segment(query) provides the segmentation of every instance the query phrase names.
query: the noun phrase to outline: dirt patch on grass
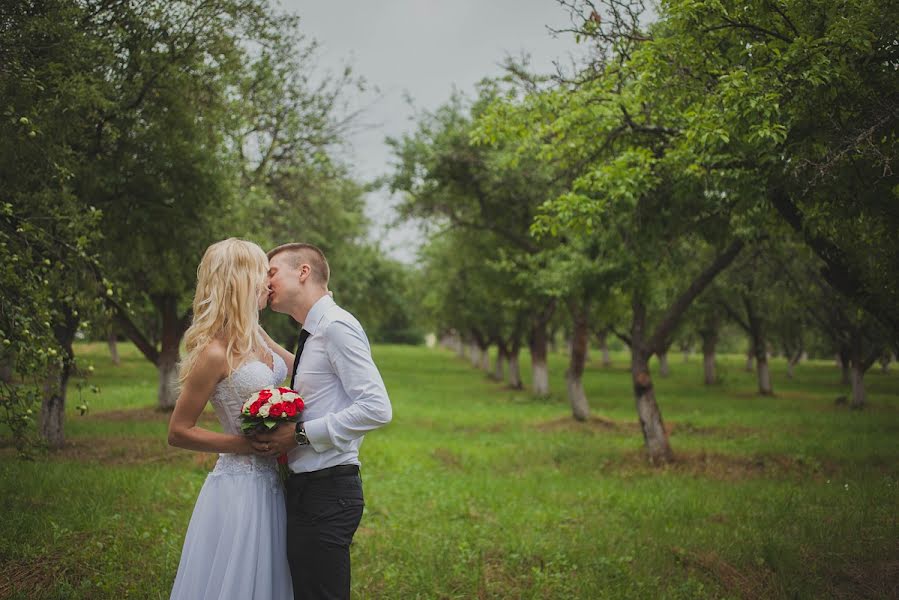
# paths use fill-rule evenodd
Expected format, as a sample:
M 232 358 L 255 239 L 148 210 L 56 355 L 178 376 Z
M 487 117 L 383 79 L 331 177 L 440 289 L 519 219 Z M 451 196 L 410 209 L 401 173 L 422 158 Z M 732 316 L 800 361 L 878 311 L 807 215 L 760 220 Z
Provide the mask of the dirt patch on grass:
M 689 570 L 697 571 L 713 578 L 724 588 L 738 597 L 750 600 L 755 599 L 764 599 L 784 596 L 784 592 L 778 584 L 774 572 L 766 568 L 739 569 L 729 563 L 713 552 L 696 552 L 677 547 L 671 548 L 677 560 Z
M 882 598 L 899 598 L 899 559 L 862 562 L 851 562 L 832 570 L 831 582 L 828 597 L 847 600 L 861 598 L 877 599 Z
M 797 458 L 783 455 L 752 455 L 746 456 L 697 451 L 676 451 L 674 462 L 652 466 L 643 450 L 610 454 L 603 461 L 599 470 L 603 473 L 622 476 L 649 475 L 668 472 L 680 475 L 688 475 L 724 481 L 739 481 L 757 478 L 781 478 L 800 479 L 806 477 L 822 478 L 827 477 L 833 478 L 842 470 L 838 464 L 830 462 L 817 462 L 809 464 Z
M 593 415 L 585 421 L 577 421 L 569 416 L 559 418 L 534 424 L 539 430 L 549 432 L 618 432 L 639 434 L 641 430 L 638 421 L 618 421 L 605 417 Z M 689 435 L 712 436 L 726 438 L 732 438 L 761 433 L 761 429 L 747 427 L 735 425 L 721 426 L 699 426 L 688 423 L 682 423 L 670 421 L 664 424 L 666 432 L 670 435 Z
M 69 440 L 64 448 L 49 455 L 51 460 L 88 462 L 109 465 L 135 465 L 184 461 L 207 461 L 210 455 L 186 451 L 169 446 L 165 439 L 137 437 L 113 437 L 105 436 L 91 439 L 80 438 Z
M 15 594 L 17 598 L 43 598 L 57 586 L 61 580 L 79 580 L 85 577 L 87 573 L 80 569 L 73 569 L 66 559 L 66 551 L 59 550 L 50 552 L 42 556 L 29 559 L 15 560 L 7 562 L 0 562 L 0 599 L 10 598 Z M 67 546 L 76 546 L 86 543 L 90 537 L 87 533 L 80 533 L 67 540 Z
M 433 457 L 446 467 L 452 470 L 462 470 L 463 466 L 462 462 L 458 456 L 450 450 L 443 448 L 436 448 L 431 454 Z
M 631 421 L 616 421 L 608 418 L 597 416 L 591 416 L 585 421 L 578 421 L 569 416 L 541 422 L 535 424 L 536 428 L 542 431 L 549 432 L 620 432 L 639 432 L 639 424 Z
M 144 408 L 115 410 L 90 413 L 81 418 L 88 420 L 93 420 L 107 422 L 153 422 L 168 423 L 171 417 L 171 411 L 163 410 L 156 408 L 146 407 Z M 199 417 L 198 422 L 205 423 L 217 423 L 217 419 L 213 411 L 204 411 Z
M 736 425 L 718 426 L 699 426 L 688 423 L 671 422 L 666 424 L 666 430 L 673 435 L 691 435 L 730 438 L 744 437 L 755 434 L 763 433 L 765 430 L 758 428 L 754 428 Z

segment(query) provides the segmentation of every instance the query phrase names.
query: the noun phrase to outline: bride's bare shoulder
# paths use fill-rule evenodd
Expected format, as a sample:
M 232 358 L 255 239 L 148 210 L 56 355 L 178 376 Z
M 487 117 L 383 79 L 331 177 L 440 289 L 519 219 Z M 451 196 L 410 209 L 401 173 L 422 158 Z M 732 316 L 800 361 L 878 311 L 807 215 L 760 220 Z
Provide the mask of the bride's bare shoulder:
M 222 340 L 215 338 L 207 343 L 198 353 L 195 360 L 195 367 L 207 374 L 217 374 L 221 376 L 225 375 L 227 371 L 227 349 L 226 344 Z

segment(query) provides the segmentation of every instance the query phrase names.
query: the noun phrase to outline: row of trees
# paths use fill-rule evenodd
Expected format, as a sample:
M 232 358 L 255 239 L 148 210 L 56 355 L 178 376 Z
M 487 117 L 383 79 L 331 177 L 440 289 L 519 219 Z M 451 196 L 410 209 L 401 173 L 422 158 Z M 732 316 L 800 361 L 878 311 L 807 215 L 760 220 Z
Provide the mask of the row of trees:
M 40 433 L 54 448 L 64 443 L 63 419 L 67 385 L 76 368 L 72 347 L 77 332 L 128 337 L 159 371 L 158 406 L 171 409 L 176 397 L 176 372 L 181 338 L 191 319 L 189 310 L 197 262 L 210 242 L 239 234 L 267 246 L 300 239 L 320 245 L 333 261 L 334 287 L 342 303 L 364 313 L 375 297 L 381 310 L 364 314 L 376 335 L 415 335 L 402 298 L 390 284 L 408 277 L 403 269 L 366 241 L 367 223 L 363 212 L 365 187 L 354 181 L 336 156 L 353 116 L 346 106 L 351 95 L 364 90 L 364 83 L 350 72 L 320 73 L 316 68 L 316 44 L 303 35 L 297 17 L 281 14 L 265 0 L 81 1 L 14 2 L 0 13 L 0 226 L 0 361 L 4 374 L 0 389 L 1 416 L 24 450 L 37 402 L 41 401 Z M 285 320 L 268 322 L 271 332 L 288 343 L 294 334 Z
M 785 0 L 758 3 L 673 1 L 665 3 L 650 25 L 640 0 L 561 1 L 571 14 L 571 32 L 590 47 L 589 59 L 574 73 L 539 78 L 522 64 L 510 64 L 505 80 L 484 82 L 473 102 L 456 96 L 436 112 L 421 115 L 416 132 L 392 142 L 397 160 L 391 188 L 405 194 L 404 215 L 429 220 L 437 230 L 425 252 L 428 308 L 436 326 L 474 343 L 481 353 L 496 344 L 501 361 L 508 357 L 515 385 L 519 349 L 527 342 L 534 368 L 533 392 L 547 394 L 546 360 L 547 328 L 560 311 L 571 328 L 571 357 L 566 376 L 573 417 L 586 420 L 590 409 L 581 381 L 589 337 L 616 335 L 629 345 L 635 403 L 650 460 L 667 461 L 673 458 L 648 364 L 652 356 L 664 358 L 677 337 L 695 334 L 702 339 L 710 371 L 722 321 L 729 320 L 747 331 L 763 395 L 773 391 L 766 355 L 776 345 L 798 358 L 810 336 L 822 338 L 851 365 L 855 406 L 864 405 L 863 372 L 899 338 L 897 274 L 899 270 L 897 180 L 891 168 L 897 145 L 899 18 L 881 2 L 855 0 L 833 5 Z

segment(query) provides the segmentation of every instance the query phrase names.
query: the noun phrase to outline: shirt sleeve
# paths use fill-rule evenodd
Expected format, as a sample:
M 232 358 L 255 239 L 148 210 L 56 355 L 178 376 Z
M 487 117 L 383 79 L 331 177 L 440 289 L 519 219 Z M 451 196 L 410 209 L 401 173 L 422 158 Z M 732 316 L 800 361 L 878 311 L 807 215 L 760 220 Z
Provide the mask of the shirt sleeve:
M 304 427 L 312 448 L 319 453 L 333 447 L 345 452 L 350 449 L 349 444 L 369 431 L 387 424 L 392 418 L 392 409 L 383 380 L 372 359 L 370 345 L 363 331 L 349 323 L 334 321 L 328 325 L 324 333 L 324 345 L 330 362 L 344 390 L 352 403 L 342 410 L 305 422 Z

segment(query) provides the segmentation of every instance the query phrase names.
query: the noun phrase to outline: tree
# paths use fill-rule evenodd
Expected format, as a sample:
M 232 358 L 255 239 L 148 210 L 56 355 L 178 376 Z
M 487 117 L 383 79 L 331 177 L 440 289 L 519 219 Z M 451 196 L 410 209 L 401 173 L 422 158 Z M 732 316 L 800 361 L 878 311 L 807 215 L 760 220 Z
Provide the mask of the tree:
M 899 19 L 892 5 L 872 0 L 852 0 L 839 5 L 788 0 L 774 3 L 674 1 L 665 4 L 658 27 L 641 43 L 646 86 L 675 105 L 684 117 L 678 127 L 683 150 L 697 157 L 695 168 L 701 171 L 728 164 L 757 170 L 768 206 L 803 239 L 822 261 L 822 275 L 833 287 L 886 323 L 897 337 L 899 326 L 894 308 L 899 302 L 899 291 L 894 274 L 899 270 L 899 243 L 893 233 L 899 226 L 899 216 L 894 209 L 898 183 L 892 167 L 898 144 L 896 110 L 899 103 L 899 82 L 895 76 L 899 50 L 893 42 L 899 34 Z
M 553 244 L 539 243 L 530 234 L 529 229 L 537 207 L 547 199 L 553 184 L 550 173 L 535 156 L 523 156 L 512 149 L 478 143 L 472 139 L 474 123 L 492 101 L 502 94 L 497 82 L 483 81 L 477 99 L 470 104 L 458 94 L 432 114 L 420 114 L 417 132 L 399 139 L 389 139 L 399 164 L 389 182 L 392 190 L 402 192 L 406 199 L 400 209 L 403 216 L 428 219 L 439 227 L 450 226 L 485 235 L 485 239 L 495 240 L 495 246 L 486 250 L 488 256 L 521 273 L 541 271 L 547 268 L 542 250 Z M 533 392 L 541 396 L 549 393 L 547 358 L 547 327 L 556 309 L 557 292 L 522 276 L 519 280 L 520 299 L 526 299 L 526 306 L 517 304 L 505 310 L 524 310 L 528 316 L 522 321 L 516 314 L 509 317 L 515 332 L 526 327 L 532 364 Z M 520 332 L 509 337 L 504 337 L 502 355 L 509 354 L 516 363 Z M 483 338 L 480 345 L 483 350 L 488 340 Z
M 0 95 L 4 117 L 0 121 L 0 180 L 4 181 L 0 201 L 0 285 L 4 291 L 0 303 L 0 363 L 9 368 L 0 386 L 0 405 L 19 452 L 25 454 L 35 441 L 32 432 L 36 403 L 41 400 L 40 436 L 53 449 L 64 444 L 63 424 L 66 384 L 76 368 L 71 343 L 81 322 L 95 307 L 96 283 L 83 277 L 93 260 L 100 212 L 82 205 L 73 191 L 72 176 L 80 164 L 71 149 L 80 143 L 90 124 L 85 115 L 94 110 L 107 84 L 95 68 L 98 57 L 98 44 L 78 28 L 87 11 L 83 7 L 62 1 L 36 4 L 20 3 L 10 7 L 0 19 Z
M 327 79 L 318 88 L 296 72 L 306 68 L 312 52 L 298 31 L 295 17 L 278 17 L 266 2 L 190 1 L 162 5 L 100 5 L 89 22 L 96 34 L 110 45 L 107 78 L 114 82 L 107 105 L 95 118 L 95 133 L 86 152 L 92 157 L 78 176 L 78 194 L 103 210 L 103 269 L 115 292 L 108 300 L 120 328 L 159 370 L 158 406 L 171 409 L 176 398 L 176 371 L 181 337 L 190 321 L 189 298 L 195 279 L 194 267 L 210 242 L 238 233 L 258 234 L 266 207 L 290 201 L 282 195 L 302 174 L 323 172 L 309 167 L 327 163 L 326 150 L 333 141 L 333 98 L 337 93 Z M 330 96 L 326 102 L 310 106 L 321 94 Z

